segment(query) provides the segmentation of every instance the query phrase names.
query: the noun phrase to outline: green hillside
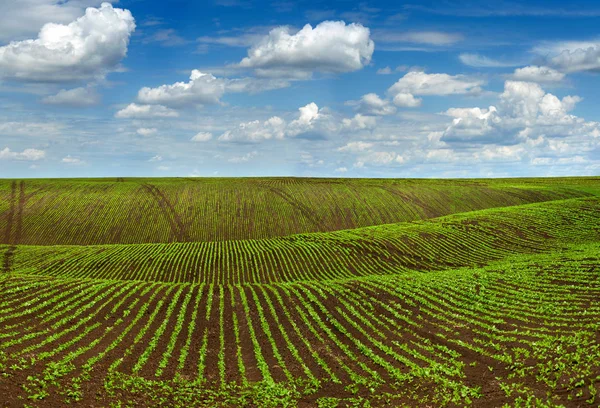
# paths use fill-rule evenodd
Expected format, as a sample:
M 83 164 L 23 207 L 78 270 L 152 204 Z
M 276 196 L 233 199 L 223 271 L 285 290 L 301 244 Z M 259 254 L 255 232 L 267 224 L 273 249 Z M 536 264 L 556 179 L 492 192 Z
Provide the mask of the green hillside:
M 10 259 L 3 262 L 21 272 L 52 276 L 152 281 L 182 283 L 213 283 L 232 284 L 286 282 L 302 280 L 323 280 L 406 272 L 411 270 L 426 271 L 453 267 L 481 265 L 515 253 L 533 253 L 558 249 L 566 243 L 596 241 L 600 239 L 600 198 L 592 198 L 563 200 L 463 213 L 418 222 L 392 224 L 326 233 L 312 233 L 260 240 L 184 243 L 81 246 L 20 246 L 7 253 Z
M 596 407 L 600 398 L 600 178 L 472 180 L 231 179 L 3 180 L 0 184 L 0 362 L 0 406 L 161 407 L 458 407 Z
M 479 180 L 424 180 L 259 178 L 243 179 L 128 179 L 54 180 L 0 180 L 0 243 L 35 245 L 72 245 L 189 242 L 271 238 L 309 232 L 323 232 L 432 218 L 460 212 L 592 195 L 600 192 L 600 181 L 596 178 Z

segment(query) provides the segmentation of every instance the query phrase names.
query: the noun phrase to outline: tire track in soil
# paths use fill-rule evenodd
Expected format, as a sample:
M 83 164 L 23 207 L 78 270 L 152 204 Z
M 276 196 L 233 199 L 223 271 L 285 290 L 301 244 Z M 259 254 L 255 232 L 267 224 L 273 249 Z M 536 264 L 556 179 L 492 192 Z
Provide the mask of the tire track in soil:
M 14 180 L 11 185 L 11 191 L 9 199 L 10 205 L 7 217 L 7 222 L 5 231 L 4 242 L 6 244 L 10 244 L 10 240 L 15 208 L 15 200 L 17 184 Z
M 179 214 L 176 211 L 174 206 L 160 190 L 156 186 L 146 183 L 142 184 L 142 186 L 155 200 L 158 204 L 165 217 L 169 223 L 171 230 L 176 242 L 186 242 L 190 241 L 188 234 Z
M 17 232 L 14 241 L 11 246 L 11 232 L 12 232 L 15 215 L 15 203 L 16 199 L 17 181 L 11 182 L 10 205 L 7 222 L 4 241 L 5 243 L 10 245 L 5 252 L 4 256 L 2 269 L 4 273 L 9 273 L 11 269 L 13 259 L 16 248 L 15 244 L 18 242 L 20 233 L 21 223 L 20 219 L 22 215 L 22 208 L 17 209 Z M 24 199 L 23 193 L 24 189 L 23 183 L 21 180 L 20 194 L 22 197 L 19 198 L 19 208 L 22 204 L 21 203 Z
M 317 227 L 317 231 L 321 231 L 322 226 L 323 224 L 322 220 L 317 217 L 311 209 L 298 200 L 288 193 L 279 188 L 262 184 L 259 185 L 277 195 L 293 207 L 300 211 L 301 214 L 311 223 L 316 227 Z

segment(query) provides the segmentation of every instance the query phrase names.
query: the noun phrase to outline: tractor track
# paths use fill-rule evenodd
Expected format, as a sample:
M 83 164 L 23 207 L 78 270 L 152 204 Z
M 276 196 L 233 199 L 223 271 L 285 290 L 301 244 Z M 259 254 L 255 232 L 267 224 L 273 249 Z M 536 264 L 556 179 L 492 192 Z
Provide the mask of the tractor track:
M 155 186 L 151 184 L 145 183 L 142 185 L 146 190 L 155 200 L 158 204 L 163 214 L 168 221 L 173 235 L 176 242 L 186 242 L 190 240 L 185 227 L 181 218 L 177 212 L 174 206 L 162 192 Z
M 323 222 L 317 217 L 311 209 L 293 197 L 293 196 L 279 188 L 265 185 L 261 184 L 262 187 L 268 190 L 277 195 L 293 207 L 300 211 L 301 214 L 319 230 L 322 226 Z
M 17 202 L 17 182 L 13 181 L 11 184 L 10 205 L 5 233 L 4 242 L 9 245 L 4 254 L 2 269 L 4 273 L 9 273 L 11 269 L 16 246 L 20 242 L 22 231 L 22 226 L 23 210 L 27 198 L 25 192 L 25 186 L 23 180 L 19 184 L 19 197 Z M 11 237 L 14 223 L 15 225 L 14 237 Z M 15 203 L 17 208 L 15 213 Z

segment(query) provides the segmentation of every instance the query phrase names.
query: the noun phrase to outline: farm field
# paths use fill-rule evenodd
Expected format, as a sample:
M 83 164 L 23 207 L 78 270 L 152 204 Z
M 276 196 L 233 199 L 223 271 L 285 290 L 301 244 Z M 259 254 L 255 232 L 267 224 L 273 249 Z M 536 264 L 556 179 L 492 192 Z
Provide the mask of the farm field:
M 600 401 L 600 178 L 459 180 L 305 179 L 301 178 L 177 179 L 1 180 L 0 187 L 0 406 L 197 407 L 474 406 L 599 407 Z

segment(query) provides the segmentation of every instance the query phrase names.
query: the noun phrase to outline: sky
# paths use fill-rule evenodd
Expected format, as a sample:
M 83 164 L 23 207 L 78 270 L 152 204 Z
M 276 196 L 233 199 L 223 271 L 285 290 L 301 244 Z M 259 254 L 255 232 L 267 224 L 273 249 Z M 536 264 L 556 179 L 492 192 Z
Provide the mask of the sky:
M 487 4 L 476 1 L 354 1 L 220 0 L 192 1 L 0 0 L 0 177 L 125 177 L 132 176 L 197 177 L 234 176 L 398 177 L 495 177 L 599 175 L 600 169 L 600 4 L 596 1 L 498 1 Z

